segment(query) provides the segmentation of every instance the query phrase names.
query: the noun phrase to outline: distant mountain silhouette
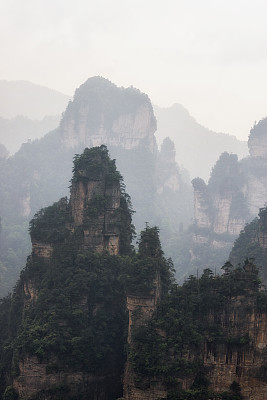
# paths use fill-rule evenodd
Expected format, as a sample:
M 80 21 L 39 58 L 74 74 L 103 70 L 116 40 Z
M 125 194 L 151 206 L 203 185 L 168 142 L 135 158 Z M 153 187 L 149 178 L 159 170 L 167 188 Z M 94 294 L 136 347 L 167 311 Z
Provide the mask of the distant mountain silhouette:
M 0 143 L 4 145 L 8 150 L 11 155 L 18 151 L 22 144 L 28 142 L 32 140 L 41 138 L 48 132 L 53 130 L 58 127 L 60 120 L 60 115 L 56 115 L 52 116 L 47 116 L 40 120 L 32 120 L 27 117 L 23 116 L 17 116 L 13 118 L 9 119 L 0 117 Z
M 238 140 L 235 136 L 223 133 L 216 133 L 201 125 L 196 121 L 181 104 L 175 104 L 168 108 L 161 108 L 157 106 L 153 106 L 155 115 L 157 120 L 157 128 L 156 137 L 159 143 L 168 135 L 175 144 L 176 150 L 176 159 L 179 164 L 184 166 L 190 172 L 191 178 L 199 176 L 207 181 L 211 170 L 221 153 L 225 151 L 237 154 L 239 158 L 247 157 L 248 153 L 247 142 Z
M 21 115 L 33 119 L 41 120 L 48 115 L 54 115 L 61 114 L 65 109 L 70 98 L 70 96 L 61 93 L 55 90 L 26 81 L 14 81 L 0 80 L 0 116 L 4 118 L 12 118 Z

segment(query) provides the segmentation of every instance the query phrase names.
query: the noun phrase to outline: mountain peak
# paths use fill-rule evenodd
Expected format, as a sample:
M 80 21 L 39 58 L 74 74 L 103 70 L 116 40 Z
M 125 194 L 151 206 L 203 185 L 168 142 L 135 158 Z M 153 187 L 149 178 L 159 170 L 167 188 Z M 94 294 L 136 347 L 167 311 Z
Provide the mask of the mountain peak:
M 128 149 L 134 148 L 144 141 L 153 153 L 155 150 L 155 142 L 154 133 L 156 129 L 156 121 L 150 100 L 147 95 L 132 87 L 127 88 L 119 87 L 103 77 L 97 76 L 89 79 L 76 90 L 73 101 L 70 101 L 64 114 L 60 125 L 61 139 L 65 147 L 69 148 L 98 146 L 104 144 L 111 146 L 118 146 Z

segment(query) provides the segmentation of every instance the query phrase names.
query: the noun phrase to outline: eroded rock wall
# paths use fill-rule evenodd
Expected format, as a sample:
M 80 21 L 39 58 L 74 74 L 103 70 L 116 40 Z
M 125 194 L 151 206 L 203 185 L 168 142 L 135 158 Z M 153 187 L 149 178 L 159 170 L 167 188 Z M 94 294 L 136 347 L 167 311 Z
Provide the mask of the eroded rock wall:
M 33 262 L 36 268 L 50 268 L 53 263 L 53 258 L 65 245 L 68 240 L 74 257 L 78 256 L 75 251 L 83 252 L 88 250 L 100 253 L 107 250 L 112 256 L 120 253 L 120 236 L 121 220 L 120 207 L 121 191 L 120 186 L 121 178 L 114 164 L 108 157 L 108 150 L 103 146 L 99 148 L 87 149 L 77 160 L 85 166 L 84 170 L 78 166 L 75 170 L 72 182 L 70 200 L 64 198 L 50 207 L 41 211 L 32 224 L 31 234 L 32 240 L 32 253 L 28 262 Z M 23 358 L 19 358 L 18 367 L 19 374 L 14 378 L 13 385 L 20 398 L 29 399 L 37 393 L 47 393 L 47 399 L 56 399 L 58 387 L 68 388 L 67 396 L 80 394 L 83 399 L 89 395 L 92 400 L 107 400 L 121 391 L 121 383 L 118 378 L 118 371 L 112 372 L 112 367 L 108 367 L 106 375 L 87 373 L 61 365 L 55 354 L 45 353 L 39 357 L 31 355 L 25 348 Z M 30 309 L 35 307 L 39 294 L 40 282 L 36 283 L 31 277 L 25 274 L 23 283 L 24 301 L 22 320 Z M 81 308 L 88 314 L 88 297 L 82 299 Z M 64 318 L 59 322 L 63 326 L 68 325 Z M 85 168 L 89 163 L 90 169 Z M 129 213 L 125 208 L 124 213 Z M 51 270 L 51 275 L 56 272 Z
M 265 206 L 267 197 L 267 118 L 257 122 L 251 130 L 248 142 L 249 152 L 250 156 L 245 159 L 238 161 L 237 156 L 233 154 L 223 153 L 213 168 L 208 185 L 207 185 L 199 178 L 193 180 L 194 192 L 194 210 L 195 230 L 193 236 L 193 243 L 204 243 L 209 245 L 211 249 L 221 249 L 225 248 L 225 261 L 228 256 L 227 251 L 247 222 L 249 222 L 258 215 L 259 209 Z
M 232 337 L 228 344 L 217 344 L 208 341 L 205 343 L 204 356 L 204 366 L 208 372 L 207 376 L 211 384 L 211 389 L 217 392 L 223 392 L 229 390 L 230 386 L 235 380 L 240 386 L 245 400 L 259 400 L 267 398 L 266 371 L 265 367 L 267 359 L 267 314 L 258 311 L 255 296 L 239 296 L 232 299 L 222 314 L 210 317 L 211 323 L 213 318 L 219 318 L 222 327 L 226 334 Z
M 20 373 L 19 377 L 15 379 L 13 385 L 18 394 L 20 399 L 29 399 L 33 397 L 38 393 L 46 399 L 62 398 L 66 397 L 79 395 L 82 399 L 88 398 L 86 394 L 90 393 L 90 400 L 108 400 L 116 395 L 118 388 L 117 376 L 111 373 L 110 376 L 104 376 L 80 372 L 68 372 L 63 369 L 59 370 L 55 367 L 57 360 L 52 358 L 44 362 L 40 362 L 36 356 L 27 357 L 19 363 L 19 367 Z M 64 388 L 69 388 L 64 393 Z
M 135 328 L 145 323 L 149 320 L 155 311 L 158 303 L 161 299 L 161 283 L 159 273 L 157 273 L 154 283 L 154 289 L 149 295 L 128 295 L 126 304 L 129 312 L 128 339 L 127 337 L 128 345 L 130 346 L 132 342 L 132 333 Z M 139 385 L 129 359 L 128 358 L 126 365 L 124 375 L 124 400 L 158 400 L 167 398 L 167 391 L 163 384 L 155 379 L 155 380 L 148 379 L 145 384 L 145 388 Z
M 80 88 L 76 90 L 74 101 L 69 103 L 60 125 L 61 137 L 61 141 L 66 148 L 89 147 L 99 146 L 103 144 L 110 146 L 119 146 L 128 150 L 136 148 L 143 142 L 153 154 L 156 150 L 156 143 L 154 135 L 156 128 L 156 121 L 150 101 L 146 95 L 133 88 L 126 89 L 117 87 L 107 80 L 100 77 L 94 77 L 85 82 Z M 91 93 L 94 97 L 86 95 Z

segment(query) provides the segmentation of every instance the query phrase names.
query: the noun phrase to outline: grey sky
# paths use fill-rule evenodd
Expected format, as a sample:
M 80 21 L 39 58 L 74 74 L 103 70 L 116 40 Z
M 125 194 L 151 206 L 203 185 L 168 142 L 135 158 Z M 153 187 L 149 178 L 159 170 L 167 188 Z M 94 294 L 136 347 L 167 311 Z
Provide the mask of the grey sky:
M 175 102 L 183 104 L 197 120 L 211 129 L 231 133 L 245 140 L 254 121 L 267 116 L 267 0 L 134 0 L 96 0 L 0 0 L 0 40 L 1 50 L 0 79 L 14 80 L 25 79 L 60 91 L 72 95 L 75 89 L 89 77 L 95 75 L 102 75 L 120 86 L 134 86 L 147 93 L 155 104 L 162 106 L 168 106 Z

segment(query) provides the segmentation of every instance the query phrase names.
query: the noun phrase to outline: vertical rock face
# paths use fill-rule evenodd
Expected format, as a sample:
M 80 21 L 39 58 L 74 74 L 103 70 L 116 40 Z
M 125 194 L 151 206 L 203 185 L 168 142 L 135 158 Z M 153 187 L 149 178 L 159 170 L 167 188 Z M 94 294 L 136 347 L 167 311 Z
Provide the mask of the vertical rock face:
M 213 229 L 216 234 L 224 234 L 226 233 L 230 235 L 237 236 L 244 225 L 246 219 L 245 215 L 241 218 L 235 215 L 231 215 L 234 193 L 230 191 L 223 193 L 223 196 L 215 196 L 214 199 L 215 216 L 213 224 Z
M 157 173 L 158 179 L 156 183 L 157 185 L 157 192 L 159 195 L 163 193 L 163 191 L 169 189 L 175 192 L 179 192 L 182 184 L 182 181 L 180 172 L 175 161 L 175 147 L 173 142 L 167 137 L 164 140 L 161 147 L 161 151 L 158 157 L 158 163 L 157 167 L 158 169 Z
M 266 313 L 258 312 L 255 297 L 249 295 L 232 298 L 227 308 L 221 315 L 211 316 L 211 320 L 215 318 L 220 318 L 221 327 L 231 335 L 232 339 L 227 345 L 221 344 L 205 343 L 204 366 L 208 372 L 208 378 L 211 385 L 211 389 L 217 392 L 226 392 L 234 381 L 238 383 L 242 389 L 242 394 L 245 400 L 253 399 L 260 400 L 267 397 L 266 374 L 265 365 L 267 358 L 266 344 L 267 342 L 267 317 Z
M 210 228 L 212 223 L 211 220 L 211 211 L 209 208 L 209 195 L 207 187 L 204 181 L 200 178 L 195 178 L 192 182 L 194 190 L 194 213 L 195 221 L 198 227 L 202 228 L 206 228 L 208 229 Z
M 233 242 L 246 222 L 247 214 L 242 191 L 238 186 L 233 166 L 229 169 L 228 174 L 226 166 L 217 165 L 217 173 L 215 168 L 208 186 L 201 178 L 195 178 L 192 182 L 194 190 L 194 207 L 195 225 L 193 229 L 193 238 L 191 252 L 191 259 L 193 264 L 199 269 L 209 266 L 211 268 L 222 265 L 227 258 Z M 232 164 L 231 155 L 227 161 L 228 155 L 223 155 L 224 160 L 219 160 L 219 162 Z M 233 160 L 234 167 L 238 160 Z M 221 169 L 223 176 L 220 176 L 220 169 Z
M 156 189 L 155 194 L 155 209 L 161 223 L 154 221 L 161 227 L 162 231 L 166 225 L 170 227 L 173 232 L 178 232 L 179 226 L 183 226 L 187 227 L 193 212 L 193 195 L 191 187 L 186 183 L 190 181 L 186 171 L 182 167 L 178 166 L 175 160 L 175 147 L 173 142 L 167 137 L 163 142 L 160 151 L 157 155 L 156 162 L 156 167 L 154 180 Z
M 67 219 L 64 223 L 64 228 L 72 235 L 79 229 L 82 234 L 80 239 L 81 247 L 88 250 L 100 252 L 107 250 L 112 254 L 118 254 L 120 246 L 120 231 L 121 213 L 120 209 L 121 203 L 121 193 L 120 186 L 121 176 L 116 169 L 114 161 L 108 159 L 108 151 L 104 145 L 99 148 L 85 149 L 84 153 L 80 156 L 75 157 L 70 199 L 69 203 L 65 198 L 61 199 L 55 209 L 51 211 L 51 215 L 55 213 L 54 218 L 58 217 L 57 213 L 62 213 L 61 217 Z M 32 228 L 31 232 L 32 240 L 33 254 L 42 258 L 49 259 L 52 255 L 54 244 L 53 238 L 56 237 L 49 232 L 50 227 L 42 223 L 42 217 L 46 210 L 42 210 L 32 222 Z M 57 228 L 62 230 L 62 225 Z M 55 210 L 58 206 L 59 210 Z
M 250 213 L 252 217 L 257 215 L 259 208 L 263 207 L 265 205 L 267 197 L 267 177 L 265 176 L 258 176 L 253 174 L 249 174 L 248 178 L 247 201 Z M 266 170 L 267 164 L 264 162 L 262 162 L 262 166 L 263 172 Z
M 247 200 L 250 212 L 252 216 L 256 216 L 259 209 L 265 205 L 267 193 L 267 179 L 266 175 L 267 167 L 267 118 L 265 118 L 254 125 L 254 126 L 251 130 L 249 138 L 248 143 L 250 158 L 247 162 L 248 166 L 248 179 Z
M 227 153 L 223 153 L 214 168 L 208 186 L 199 178 L 194 179 L 192 182 L 194 188 L 195 208 L 195 222 L 197 227 L 211 229 L 211 231 L 218 234 L 238 235 L 240 227 L 243 227 L 246 220 L 248 210 L 246 206 L 243 192 L 244 180 L 243 173 L 240 169 L 236 155 L 230 155 Z
M 254 264 L 247 261 L 243 267 L 231 272 L 227 272 L 223 277 L 212 277 L 207 269 L 199 280 L 194 277 L 172 291 L 148 323 L 141 321 L 146 327 L 133 337 L 131 345 L 135 345 L 132 355 L 136 374 L 131 370 L 131 364 L 128 364 L 126 384 L 125 399 L 160 400 L 166 398 L 203 398 L 207 399 L 234 398 L 248 400 L 253 399 L 257 400 L 265 399 L 267 393 L 266 376 L 267 347 L 267 333 L 266 293 L 259 293 L 257 281 L 258 271 Z M 141 322 L 137 317 L 132 323 L 132 329 Z M 142 309 L 144 304 L 130 301 L 132 308 L 139 304 Z M 148 338 L 141 335 L 145 332 Z M 187 311 L 190 316 L 187 320 Z
M 128 150 L 136 148 L 145 140 L 145 144 L 153 154 L 156 149 L 154 134 L 156 129 L 156 123 L 151 104 L 147 96 L 133 88 L 125 89 L 117 87 L 106 79 L 99 77 L 95 77 L 90 79 L 82 85 L 76 91 L 73 102 L 70 102 L 62 119 L 60 127 L 62 144 L 68 148 L 75 148 L 78 146 L 90 147 L 105 144 L 109 146 L 119 146 Z
M 237 156 L 233 154 L 223 153 L 213 168 L 208 185 L 198 178 L 193 180 L 195 205 L 194 212 L 195 220 L 194 243 L 200 242 L 199 238 L 200 234 L 202 235 L 201 242 L 207 244 L 211 250 L 216 248 L 220 249 L 220 258 L 218 264 L 222 263 L 227 259 L 229 251 L 234 241 L 247 222 L 257 215 L 258 209 L 264 206 L 267 196 L 267 180 L 266 176 L 267 166 L 264 149 L 267 142 L 267 119 L 257 125 L 252 129 L 249 141 L 250 155 L 251 156 L 238 162 Z M 222 252 L 223 247 L 226 250 Z
M 158 272 L 154 282 L 154 289 L 150 294 L 144 295 L 128 295 L 126 303 L 129 314 L 128 336 L 127 341 L 129 346 L 131 347 L 133 331 L 139 326 L 146 323 L 152 316 L 156 309 L 156 307 L 161 298 L 160 294 L 161 292 L 161 285 L 159 273 Z M 131 366 L 131 362 L 128 360 L 125 367 L 124 378 L 124 400 L 156 400 L 166 398 L 166 390 L 160 383 L 152 385 L 145 390 L 136 384 L 136 376 Z
M 139 291 L 135 285 L 132 289 L 132 292 L 127 295 L 126 305 L 129 312 L 128 335 L 127 340 L 130 352 L 133 345 L 132 339 L 138 328 L 144 325 L 150 320 L 162 298 L 164 282 L 160 265 L 164 263 L 157 230 L 154 228 L 148 228 L 142 233 L 139 245 L 139 252 L 146 256 L 151 270 L 149 280 L 153 282 L 151 289 Z M 132 363 L 131 357 L 128 357 L 124 374 L 124 400 L 156 400 L 166 398 L 166 390 L 160 382 L 151 382 L 144 388 L 142 384 L 138 386 L 138 377 L 134 371 Z
M 210 178 L 209 183 L 205 189 L 206 194 L 204 198 L 204 183 L 201 188 L 194 179 L 195 205 L 195 221 L 198 227 L 212 228 L 215 233 L 224 234 L 237 235 L 240 231 L 246 221 L 257 215 L 259 208 L 264 206 L 267 196 L 267 180 L 266 176 L 267 164 L 267 119 L 264 119 L 252 128 L 250 134 L 248 142 L 250 157 L 242 160 L 238 162 L 237 156 L 233 154 L 223 153 L 213 169 Z M 212 222 L 205 221 L 203 214 L 203 209 L 205 215 L 213 213 L 213 217 Z
M 106 249 L 113 254 L 119 254 L 119 229 L 118 220 L 121 194 L 120 187 L 120 183 L 121 175 L 116 171 L 115 164 L 111 162 L 108 166 L 108 161 L 105 157 L 106 148 L 102 146 L 102 153 L 98 151 L 95 155 L 92 149 L 85 150 L 83 157 L 75 160 L 74 177 L 73 177 L 70 201 L 72 215 L 75 228 L 82 227 L 83 233 L 84 248 L 101 252 Z
M 214 167 L 211 174 L 209 182 L 207 186 L 198 179 L 193 180 L 195 204 L 195 222 L 198 228 L 209 228 L 213 232 L 217 234 L 227 234 L 235 236 L 239 234 L 245 223 L 257 215 L 259 209 L 265 205 L 267 194 L 267 179 L 266 175 L 267 167 L 267 119 L 264 119 L 252 128 L 249 138 L 248 144 L 250 157 L 238 162 L 237 156 L 233 154 L 223 153 Z
M 37 334 L 35 343 L 43 340 L 50 344 L 56 336 L 51 333 L 55 326 L 63 330 L 60 335 L 64 336 L 64 328 L 68 331 L 65 344 L 75 353 L 76 346 L 83 340 L 88 341 L 94 318 L 102 320 L 106 310 L 111 307 L 107 320 L 115 313 L 113 325 L 110 329 L 114 329 L 111 339 L 105 339 L 113 346 L 123 347 L 123 340 L 119 346 L 117 335 L 121 338 L 123 334 L 121 326 L 125 317 L 123 292 L 122 288 L 113 294 L 109 294 L 111 304 L 103 305 L 103 294 L 97 293 L 94 299 L 94 288 L 90 286 L 92 277 L 96 278 L 104 267 L 106 261 L 100 262 L 99 270 L 93 272 L 94 258 L 97 265 L 100 259 L 95 253 L 107 252 L 103 260 L 120 253 L 127 254 L 131 239 L 131 215 L 120 187 L 122 177 L 116 169 L 114 160 L 110 160 L 106 146 L 97 148 L 85 149 L 84 154 L 75 156 L 71 189 L 70 201 L 64 198 L 54 205 L 40 211 L 31 222 L 30 227 L 32 242 L 32 252 L 28 266 L 35 277 L 24 274 L 22 289 L 24 301 L 22 316 L 27 322 L 33 313 L 39 314 L 35 307 L 39 300 L 40 288 L 44 289 L 38 278 L 48 270 L 52 270 L 48 278 L 60 276 L 60 265 L 67 256 L 66 268 L 76 264 L 77 276 L 82 273 L 83 260 L 88 257 L 78 293 L 73 297 L 74 286 L 70 285 L 69 277 L 58 291 L 58 295 L 64 298 L 66 290 L 69 297 L 65 307 L 72 303 L 68 312 L 72 314 L 71 319 L 61 307 L 55 311 L 46 320 L 57 318 L 57 322 L 46 331 L 46 324 L 38 323 L 42 332 Z M 63 366 L 61 358 L 67 355 L 59 357 L 60 350 L 57 346 L 52 350 L 36 348 L 34 353 L 22 344 L 24 355 L 19 357 L 17 365 L 18 374 L 12 383 L 20 398 L 29 399 L 41 391 L 50 399 L 57 398 L 60 385 L 69 389 L 62 394 L 66 399 L 79 393 L 81 400 L 86 398 L 108 400 L 110 396 L 117 397 L 121 389 L 121 383 L 118 378 L 121 374 L 122 362 L 116 360 L 123 355 L 109 356 L 111 365 L 106 367 L 106 372 L 94 372 L 91 367 L 84 368 L 82 358 L 79 367 Z M 88 328 L 82 340 L 82 322 L 88 318 Z M 76 318 L 78 312 L 80 316 L 76 322 L 80 327 L 77 331 L 71 320 Z M 116 265 L 114 275 L 120 267 Z M 74 339 L 69 332 L 74 329 L 73 333 Z M 67 279 L 63 272 L 62 280 Z M 115 287 L 121 284 L 114 282 Z M 52 284 L 51 291 L 56 288 Z M 99 284 L 96 280 L 93 286 Z M 42 318 L 42 312 L 38 318 Z

